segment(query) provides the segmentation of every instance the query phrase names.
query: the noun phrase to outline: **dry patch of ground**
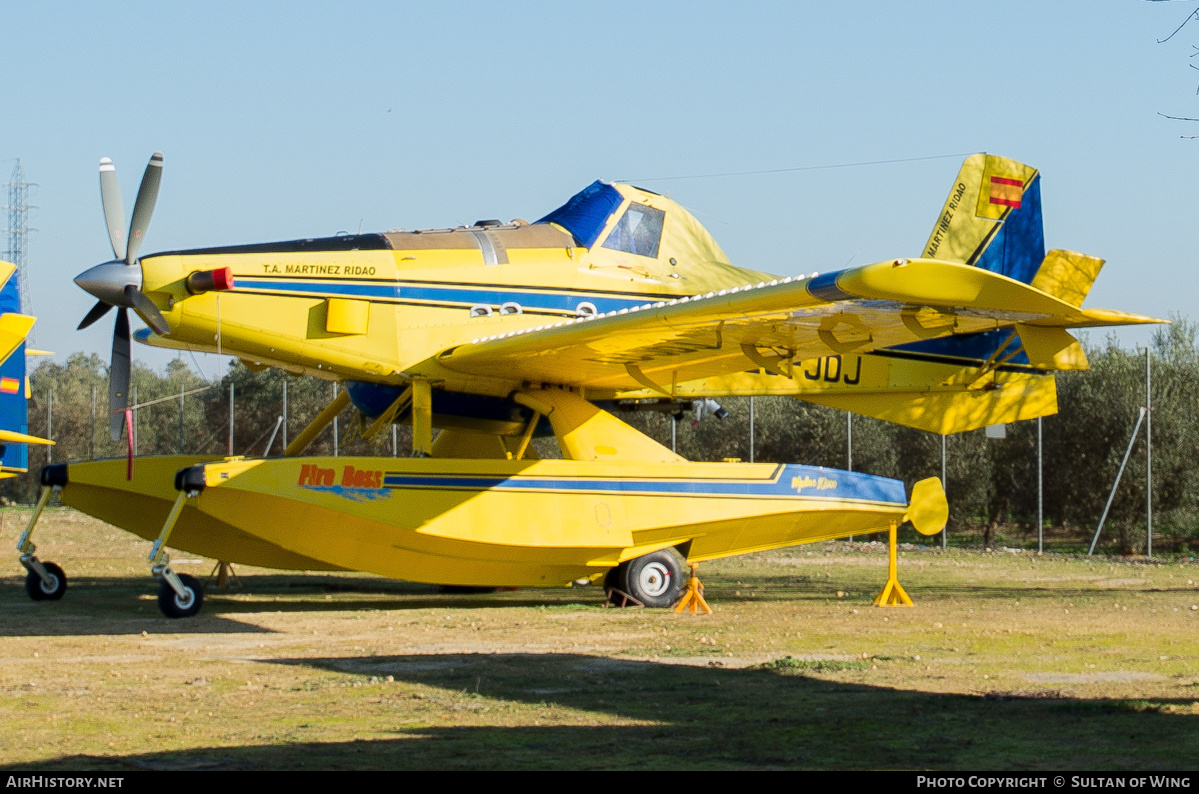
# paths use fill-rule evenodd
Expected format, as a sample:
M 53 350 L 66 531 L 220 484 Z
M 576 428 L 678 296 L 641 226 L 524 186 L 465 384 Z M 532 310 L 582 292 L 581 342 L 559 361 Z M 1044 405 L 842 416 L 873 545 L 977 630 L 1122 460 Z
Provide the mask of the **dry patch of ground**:
M 211 592 L 199 617 L 174 622 L 159 615 L 145 557 L 150 544 L 69 510 L 53 510 L 38 529 L 39 556 L 65 567 L 71 587 L 61 602 L 28 601 L 14 552 L 0 587 L 0 764 L 12 769 L 601 768 L 1186 768 L 1199 756 L 1199 567 L 1185 563 L 1154 563 L 911 549 L 902 554 L 899 574 L 917 607 L 879 610 L 869 604 L 885 579 L 885 547 L 828 543 L 704 564 L 701 569 L 714 616 L 676 616 L 665 611 L 604 609 L 599 588 L 449 596 L 427 587 L 350 574 L 310 575 L 239 569 L 243 588 Z M 6 509 L 0 539 L 10 549 L 25 513 Z M 177 567 L 204 577 L 213 563 L 195 560 Z

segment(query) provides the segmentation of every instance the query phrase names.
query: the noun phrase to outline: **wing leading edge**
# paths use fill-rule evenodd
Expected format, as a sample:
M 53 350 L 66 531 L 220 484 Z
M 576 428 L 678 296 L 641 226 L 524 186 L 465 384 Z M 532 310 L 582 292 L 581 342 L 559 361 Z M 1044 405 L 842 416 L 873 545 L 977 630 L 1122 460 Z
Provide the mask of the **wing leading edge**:
M 1105 310 L 1086 310 L 1027 284 L 984 269 L 952 262 L 898 259 L 806 279 L 786 279 L 623 310 L 590 319 L 569 320 L 485 338 L 448 350 L 426 364 L 462 375 L 559 384 L 603 393 L 650 388 L 671 395 L 679 383 L 752 370 L 787 371 L 794 363 L 822 357 L 869 353 L 924 340 L 1010 328 L 1022 338 L 1032 366 L 1042 369 L 1078 368 L 1077 357 L 1064 351 L 1076 344 L 1065 329 L 1158 322 L 1152 318 Z M 427 366 L 416 370 L 434 377 Z

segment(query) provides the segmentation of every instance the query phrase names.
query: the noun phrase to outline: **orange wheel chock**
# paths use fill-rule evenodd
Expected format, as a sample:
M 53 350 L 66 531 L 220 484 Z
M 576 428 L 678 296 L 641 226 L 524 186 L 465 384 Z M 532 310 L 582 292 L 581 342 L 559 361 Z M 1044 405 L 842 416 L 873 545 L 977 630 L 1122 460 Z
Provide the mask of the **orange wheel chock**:
M 889 531 L 889 554 L 888 579 L 882 591 L 873 601 L 875 607 L 913 607 L 914 603 L 900 584 L 897 577 L 897 523 L 892 520 Z
M 674 613 L 682 613 L 688 611 L 693 614 L 699 613 L 701 609 L 704 614 L 712 614 L 712 610 L 704 598 L 703 593 L 704 588 L 697 575 L 698 563 L 689 563 L 691 574 L 686 591 L 674 609 Z

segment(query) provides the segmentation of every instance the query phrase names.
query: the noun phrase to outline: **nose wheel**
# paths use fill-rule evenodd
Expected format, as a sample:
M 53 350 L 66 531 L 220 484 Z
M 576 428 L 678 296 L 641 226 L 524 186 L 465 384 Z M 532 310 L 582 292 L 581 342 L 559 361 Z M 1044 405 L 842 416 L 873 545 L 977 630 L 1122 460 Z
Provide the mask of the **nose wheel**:
M 165 577 L 161 580 L 158 595 L 158 605 L 162 613 L 169 618 L 181 618 L 194 616 L 200 611 L 203 601 L 203 587 L 201 583 L 196 577 L 186 574 L 174 574 L 178 581 L 178 588 Z
M 151 572 L 160 582 L 158 597 L 158 604 L 161 611 L 167 618 L 181 618 L 193 616 L 199 612 L 203 601 L 203 585 L 196 577 L 175 572 L 169 564 L 169 557 L 165 552 L 165 547 L 175 526 L 181 515 L 187 499 L 197 497 L 203 489 L 203 466 L 194 466 L 180 470 L 176 478 L 179 493 L 162 529 L 152 548 L 149 558 L 152 564 Z
M 26 528 L 18 541 L 19 562 L 27 571 L 25 585 L 26 591 L 31 599 L 37 601 L 58 600 L 62 598 L 67 588 L 67 578 L 62 568 L 55 563 L 42 561 L 35 555 L 36 547 L 31 540 L 32 534 L 52 494 L 60 492 L 65 480 L 65 463 L 58 466 L 44 467 L 42 474 L 42 487 L 38 502 Z M 56 479 L 61 476 L 61 483 Z
M 25 582 L 26 591 L 30 598 L 35 601 L 52 600 L 58 600 L 62 598 L 67 588 L 67 578 L 62 568 L 53 562 L 42 562 L 31 556 L 28 566 L 28 570 Z M 35 565 L 41 568 L 40 572 L 35 569 Z

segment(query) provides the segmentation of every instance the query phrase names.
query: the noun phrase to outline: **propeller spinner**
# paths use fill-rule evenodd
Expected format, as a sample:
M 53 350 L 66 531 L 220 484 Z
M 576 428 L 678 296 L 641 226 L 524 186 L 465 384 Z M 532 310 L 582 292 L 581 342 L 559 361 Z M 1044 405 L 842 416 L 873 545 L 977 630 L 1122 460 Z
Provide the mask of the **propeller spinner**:
M 114 329 L 110 368 L 109 407 L 110 411 L 110 430 L 113 440 L 119 440 L 124 429 L 125 411 L 129 406 L 130 364 L 130 334 L 127 310 L 132 308 L 156 333 L 167 334 L 170 329 L 160 311 L 142 291 L 142 272 L 137 256 L 156 203 L 162 172 L 163 154 L 155 151 L 148 164 L 140 185 L 127 235 L 123 238 L 124 212 L 115 167 L 109 157 L 101 158 L 99 171 L 102 206 L 114 259 L 91 268 L 75 278 L 75 283 L 99 300 L 77 327 L 81 330 L 93 324 L 115 306 L 119 309 Z

